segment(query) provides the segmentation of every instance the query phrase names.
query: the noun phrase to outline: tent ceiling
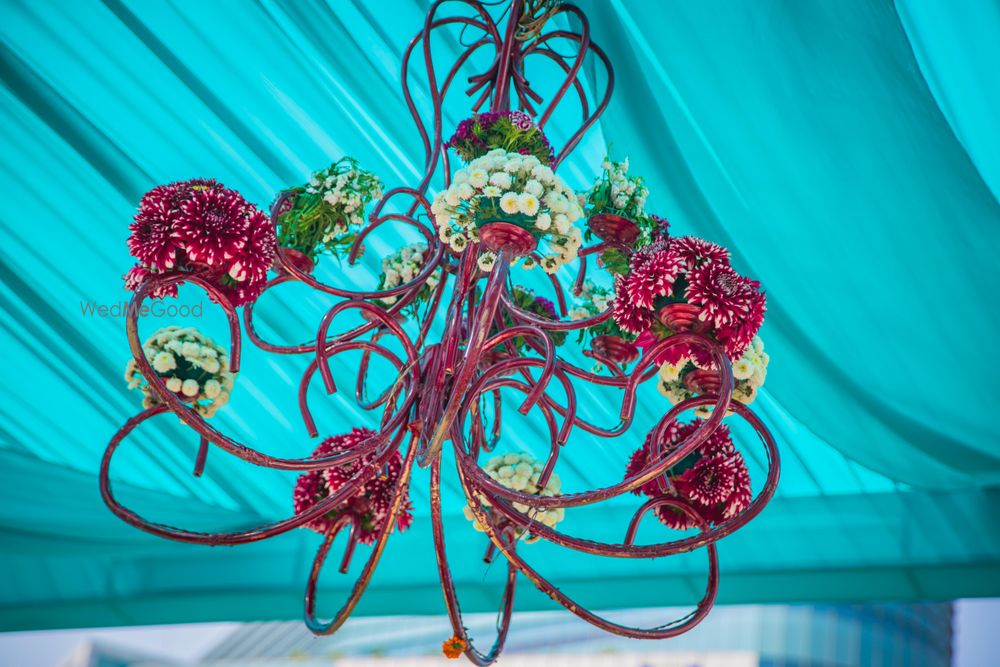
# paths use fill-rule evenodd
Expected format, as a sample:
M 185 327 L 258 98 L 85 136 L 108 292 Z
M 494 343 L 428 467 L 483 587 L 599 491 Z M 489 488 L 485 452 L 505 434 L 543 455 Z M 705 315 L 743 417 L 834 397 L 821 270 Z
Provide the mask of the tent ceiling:
M 573 186 L 586 186 L 607 143 L 649 179 L 652 207 L 683 233 L 694 233 L 732 247 L 738 267 L 761 279 L 769 295 L 769 319 L 762 332 L 773 360 L 767 386 L 755 406 L 780 440 L 784 466 L 777 498 L 759 519 L 721 544 L 721 601 L 932 599 L 1000 594 L 1000 430 L 992 365 L 1000 317 L 992 291 L 1000 279 L 1000 146 L 996 145 L 1000 12 L 972 2 L 825 3 L 703 2 L 584 1 L 595 35 L 617 68 L 613 105 L 565 168 Z M 259 204 L 346 152 L 393 184 L 414 183 L 422 151 L 398 92 L 401 52 L 422 21 L 426 3 L 415 0 L 382 3 L 278 1 L 177 4 L 87 0 L 52 11 L 42 3 L 8 1 L 0 27 L 0 184 L 3 194 L 0 299 L 5 398 L 0 404 L 0 629 L 295 617 L 317 536 L 304 531 L 230 551 L 155 540 L 120 523 L 101 504 L 95 475 L 106 440 L 139 404 L 120 379 L 128 353 L 122 319 L 87 316 L 80 303 L 122 301 L 121 275 L 129 265 L 125 228 L 140 195 L 158 182 L 213 175 Z M 160 417 L 125 446 L 113 472 L 122 499 L 163 522 L 206 529 L 244 528 L 289 514 L 293 476 L 258 470 L 212 451 L 204 479 L 189 475 L 197 440 L 169 417 Z M 703 554 L 651 562 L 616 562 L 580 556 L 540 544 L 524 548 L 530 560 L 595 608 L 695 602 L 703 585 Z M 273 454 L 304 455 L 313 449 L 294 409 L 301 359 L 275 359 L 249 348 L 233 399 L 216 424 Z M 431 553 L 424 470 L 412 485 L 417 523 L 409 533 L 394 536 L 360 613 L 435 613 L 442 610 Z M 483 539 L 462 519 L 454 476 L 446 473 L 449 544 L 466 610 L 487 612 L 497 605 L 499 566 L 482 566 Z M 560 465 L 566 488 L 583 489 L 619 478 L 640 436 L 618 443 L 573 439 Z M 272 338 L 304 339 L 329 305 L 321 298 L 293 288 L 264 298 L 259 321 Z M 567 530 L 618 539 L 636 502 L 621 500 L 568 513 Z M 364 418 L 342 397 L 326 398 L 313 387 L 320 430 L 336 434 Z M 320 276 L 369 286 L 388 243 L 375 240 L 361 267 L 347 272 L 324 260 Z M 529 420 L 507 435 L 508 447 L 538 450 L 540 424 Z M 663 412 L 664 401 L 652 390 L 643 400 L 637 433 Z M 600 391 L 582 397 L 595 420 L 614 421 Z M 331 610 L 350 583 L 329 575 L 322 593 Z M 545 608 L 552 603 L 524 584 L 518 608 Z M 446 132 L 466 114 L 466 101 L 453 97 L 446 109 Z M 759 448 L 745 431 L 736 432 L 760 480 Z M 221 318 L 206 304 L 203 328 L 222 338 Z M 336 377 L 352 383 L 350 363 L 341 363 Z

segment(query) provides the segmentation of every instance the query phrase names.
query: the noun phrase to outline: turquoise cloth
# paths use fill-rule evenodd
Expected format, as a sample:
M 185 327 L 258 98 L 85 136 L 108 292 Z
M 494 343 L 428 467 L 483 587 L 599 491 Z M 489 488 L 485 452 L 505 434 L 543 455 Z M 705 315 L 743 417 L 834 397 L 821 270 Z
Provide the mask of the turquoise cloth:
M 769 317 L 762 333 L 772 360 L 766 386 L 754 407 L 778 436 L 783 457 L 783 479 L 776 500 L 752 525 L 720 543 L 721 601 L 907 600 L 1000 594 L 1000 415 L 992 369 L 1000 324 L 995 287 L 999 283 L 1000 105 L 1000 9 L 984 0 L 814 3 L 755 0 L 716 2 L 589 0 L 582 5 L 616 68 L 615 94 L 608 111 L 563 169 L 572 186 L 585 187 L 608 145 L 649 180 L 651 209 L 669 218 L 676 233 L 696 233 L 731 248 L 737 269 L 760 279 L 768 293 Z M 305 531 L 229 550 L 157 540 L 118 521 L 100 502 L 96 474 L 106 440 L 140 405 L 121 379 L 128 352 L 122 319 L 88 314 L 83 304 L 113 304 L 126 298 L 120 277 L 131 264 L 124 241 L 138 198 L 156 183 L 198 176 L 213 176 L 260 204 L 346 152 L 394 185 L 415 184 L 422 167 L 421 143 L 402 104 L 399 68 L 404 46 L 421 25 L 427 3 L 415 0 L 374 3 L 294 0 L 65 3 L 6 0 L 0 25 L 0 188 L 3 194 L 0 304 L 4 399 L 0 413 L 0 629 L 296 617 L 318 535 Z M 126 442 L 112 470 L 116 490 L 125 503 L 158 521 L 206 530 L 238 530 L 289 515 L 294 475 L 261 470 L 212 450 L 204 479 L 190 476 L 198 440 L 164 415 Z M 597 608 L 691 603 L 704 585 L 704 553 L 651 562 L 598 559 L 536 543 L 521 552 L 581 603 Z M 302 457 L 312 450 L 294 402 L 304 359 L 267 356 L 248 344 L 233 400 L 214 420 L 218 427 L 271 454 Z M 413 484 L 414 528 L 393 537 L 359 614 L 442 612 L 430 540 L 426 471 L 416 471 Z M 484 539 L 463 519 L 453 460 L 445 465 L 448 545 L 465 610 L 496 609 L 502 566 L 483 566 Z M 632 435 L 612 442 L 574 436 L 557 469 L 569 490 L 620 480 L 628 456 L 667 404 L 648 387 Z M 308 340 L 330 302 L 293 286 L 265 296 L 257 310 L 260 326 L 273 340 Z M 633 497 L 569 511 L 562 527 L 573 534 L 618 541 L 638 500 Z M 323 434 L 370 422 L 343 394 L 327 398 L 316 385 L 309 396 Z M 328 282 L 371 286 L 393 237 L 374 238 L 360 266 L 346 271 L 324 259 L 318 274 Z M 509 423 L 503 447 L 544 453 L 543 424 L 533 416 Z M 613 424 L 614 394 L 581 389 L 581 402 L 596 421 Z M 331 571 L 322 580 L 320 611 L 335 610 L 352 581 Z M 446 106 L 445 133 L 469 112 L 462 76 Z M 746 428 L 734 429 L 759 486 L 762 451 Z M 553 606 L 526 581 L 518 593 L 519 609 Z M 207 301 L 199 326 L 224 341 L 223 321 Z M 335 360 L 337 381 L 350 388 L 357 358 Z M 556 143 L 572 128 L 568 113 L 550 128 Z M 588 91 L 601 83 L 600 69 L 587 67 Z M 194 288 L 182 289 L 182 304 L 205 300 Z M 457 55 L 457 42 L 438 46 L 441 60 Z M 152 317 L 141 326 L 144 336 L 167 322 Z M 463 75 L 483 69 L 489 58 L 482 53 Z M 664 534 L 651 524 L 640 537 L 661 540 Z M 552 83 L 544 71 L 532 83 Z

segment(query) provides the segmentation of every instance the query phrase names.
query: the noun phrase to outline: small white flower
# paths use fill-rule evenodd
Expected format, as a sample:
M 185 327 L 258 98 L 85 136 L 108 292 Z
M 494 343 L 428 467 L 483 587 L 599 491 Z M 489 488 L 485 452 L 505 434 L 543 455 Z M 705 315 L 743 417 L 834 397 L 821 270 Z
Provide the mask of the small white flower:
M 566 213 L 569 208 L 569 203 L 563 195 L 557 192 L 550 192 L 546 198 L 546 202 L 551 212 L 558 214 Z
M 661 379 L 667 382 L 673 382 L 678 380 L 682 369 L 686 362 L 686 359 L 682 359 L 676 364 L 666 363 L 662 364 L 658 372 Z
M 548 255 L 542 259 L 541 266 L 544 272 L 548 274 L 552 274 L 556 272 L 560 265 L 559 257 L 555 255 Z
M 483 195 L 486 197 L 500 197 L 503 192 L 498 186 L 490 185 L 483 188 Z
M 441 228 L 450 226 L 452 215 L 446 211 L 442 211 L 442 212 L 435 214 L 435 223 Z
M 739 380 L 749 380 L 754 373 L 755 367 L 747 358 L 742 358 L 733 364 L 732 369 L 734 377 Z
M 468 200 L 474 195 L 475 191 L 470 184 L 471 180 L 469 182 L 461 183 L 456 186 L 458 195 L 462 200 Z
M 472 187 L 481 189 L 487 184 L 489 175 L 484 169 L 475 169 L 469 173 L 468 184 Z
M 448 224 L 442 224 L 438 230 L 439 239 L 443 242 L 447 243 L 451 237 L 454 233 L 454 229 Z
M 192 397 L 197 396 L 200 390 L 198 382 L 193 379 L 185 379 L 182 384 L 181 391 L 185 396 Z
M 565 214 L 560 213 L 555 216 L 554 221 L 557 233 L 564 235 L 568 233 L 570 228 L 570 220 Z
M 457 207 L 462 202 L 456 185 L 454 185 L 445 191 L 445 200 L 450 207 Z
M 166 380 L 166 388 L 172 392 L 177 393 L 181 391 L 183 382 L 180 378 L 176 377 L 171 377 Z
M 221 393 L 222 389 L 221 385 L 216 379 L 209 379 L 205 384 L 204 389 L 206 396 L 210 399 L 215 399 Z
M 515 158 L 509 158 L 502 168 L 504 172 L 511 173 L 515 173 L 521 170 L 523 166 L 522 160 Z
M 544 184 L 551 184 L 554 180 L 554 173 L 551 168 L 546 165 L 540 164 L 531 169 L 531 176 Z
M 576 321 L 587 319 L 590 315 L 589 311 L 582 307 L 578 307 L 569 310 L 568 314 L 571 320 Z
M 525 192 L 518 196 L 518 207 L 520 212 L 530 217 L 536 215 L 538 212 L 540 203 L 537 197 L 531 193 Z
M 201 362 L 202 368 L 207 372 L 212 373 L 216 373 L 222 368 L 217 358 L 202 358 Z
M 484 252 L 478 257 L 477 262 L 480 269 L 485 272 L 488 272 L 492 270 L 496 261 L 496 255 L 492 252 Z
M 538 197 L 542 196 L 544 192 L 544 187 L 537 179 L 531 179 L 527 181 L 524 187 L 524 191 Z
M 444 197 L 444 192 L 438 192 L 435 197 L 431 205 L 431 211 L 433 214 L 437 214 L 441 212 L 445 209 L 446 203 Z
M 450 248 L 456 252 L 462 252 L 466 248 L 468 241 L 464 235 L 456 233 L 449 241 Z
M 535 222 L 535 227 L 540 230 L 544 231 L 549 229 L 552 221 L 551 216 L 547 213 L 541 213 L 536 216 Z
M 453 183 L 456 184 L 462 183 L 468 181 L 470 178 L 470 173 L 465 169 L 459 169 L 455 174 L 453 179 Z
M 505 190 L 511 187 L 512 181 L 510 174 L 500 171 L 492 174 L 489 179 L 489 183 L 492 185 Z
M 511 192 L 507 192 L 500 198 L 500 208 L 506 213 L 510 215 L 516 214 L 519 210 L 519 199 L 517 193 Z
M 157 373 L 165 373 L 176 368 L 176 360 L 174 356 L 168 352 L 159 352 L 154 357 L 152 361 L 152 366 Z

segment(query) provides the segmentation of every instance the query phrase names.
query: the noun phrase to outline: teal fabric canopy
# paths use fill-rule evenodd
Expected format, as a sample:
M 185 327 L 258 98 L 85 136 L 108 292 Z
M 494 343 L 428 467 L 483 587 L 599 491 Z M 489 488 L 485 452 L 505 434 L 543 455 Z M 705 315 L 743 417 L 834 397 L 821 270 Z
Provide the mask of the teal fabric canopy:
M 994 125 L 1000 109 L 1000 7 L 977 0 L 815 3 L 590 0 L 581 4 L 618 77 L 611 106 L 562 171 L 575 188 L 588 185 L 608 144 L 649 181 L 651 209 L 669 218 L 675 232 L 700 235 L 731 248 L 737 268 L 762 280 L 770 307 L 762 334 L 772 359 L 767 384 L 754 406 L 780 441 L 782 482 L 770 507 L 744 530 L 720 542 L 721 602 L 944 599 L 1000 593 L 1000 404 L 991 371 L 1000 323 L 994 288 L 1000 281 L 1000 137 Z M 266 542 L 229 549 L 174 544 L 134 530 L 107 512 L 98 494 L 97 467 L 108 438 L 140 405 L 121 378 L 129 354 L 122 318 L 96 316 L 88 307 L 126 300 L 120 277 L 131 264 L 124 241 L 139 196 L 158 183 L 199 176 L 215 177 L 259 204 L 346 153 L 393 185 L 415 185 L 422 170 L 421 146 L 400 94 L 400 58 L 428 8 L 422 0 L 375 3 L 296 0 L 60 3 L 5 0 L 0 23 L 0 190 L 3 194 L 0 304 L 4 399 L 0 409 L 0 629 L 296 617 L 318 535 L 302 530 Z M 204 478 L 190 475 L 198 438 L 163 415 L 128 440 L 111 473 L 124 503 L 160 522 L 205 530 L 244 529 L 289 515 L 294 475 L 259 469 L 212 450 Z M 597 608 L 695 603 L 705 582 L 704 553 L 651 561 L 599 559 L 536 543 L 521 552 L 579 602 Z M 297 413 L 296 390 L 304 359 L 268 356 L 248 344 L 233 400 L 213 421 L 220 429 L 272 455 L 305 456 L 314 449 Z M 443 612 L 430 538 L 426 470 L 416 470 L 412 486 L 415 526 L 393 537 L 359 614 Z M 453 459 L 445 458 L 447 536 L 464 610 L 485 612 L 498 606 L 502 566 L 481 563 L 486 540 L 463 518 Z M 609 442 L 574 435 L 557 469 L 569 491 L 621 480 L 626 460 L 667 403 L 650 387 L 630 436 Z M 260 327 L 272 340 L 308 339 L 331 301 L 295 287 L 266 294 L 256 311 Z M 572 534 L 619 541 L 638 500 L 633 496 L 569 511 L 562 527 Z M 313 387 L 310 399 L 324 435 L 372 423 L 348 398 Z M 399 240 L 375 238 L 358 268 L 324 259 L 317 275 L 327 282 L 373 287 L 381 256 Z M 511 418 L 502 448 L 544 452 L 541 421 Z M 598 423 L 613 423 L 615 395 L 580 389 L 583 408 Z M 354 579 L 331 572 L 322 579 L 320 611 L 334 611 Z M 758 487 L 764 475 L 762 451 L 747 428 L 734 430 Z M 516 596 L 519 609 L 549 608 L 553 604 L 525 581 Z M 198 327 L 224 341 L 223 320 L 206 299 Z M 446 106 L 445 134 L 468 114 L 469 101 L 457 93 Z M 337 359 L 337 380 L 352 386 L 357 359 Z M 574 128 L 560 116 L 551 129 L 556 143 Z M 204 295 L 184 287 L 179 302 L 196 305 Z M 143 336 L 170 321 L 154 317 L 142 323 Z M 663 539 L 653 524 L 640 537 Z

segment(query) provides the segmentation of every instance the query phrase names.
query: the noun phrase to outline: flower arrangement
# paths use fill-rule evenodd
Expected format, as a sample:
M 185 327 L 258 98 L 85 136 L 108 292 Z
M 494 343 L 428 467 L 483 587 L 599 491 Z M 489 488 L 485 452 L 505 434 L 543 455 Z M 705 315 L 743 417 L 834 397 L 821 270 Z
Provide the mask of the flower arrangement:
M 277 239 L 280 246 L 305 256 L 313 264 L 321 253 L 329 252 L 339 257 L 348 250 L 355 240 L 354 232 L 364 224 L 364 210 L 372 202 L 382 198 L 382 183 L 378 176 L 362 169 L 354 158 L 345 156 L 327 168 L 314 173 L 307 184 L 293 188 L 277 217 Z
M 628 176 L 629 162 L 627 156 L 623 162 L 613 162 L 607 156 L 602 163 L 602 172 L 585 195 L 588 220 L 587 241 L 594 235 L 606 241 L 616 241 L 626 246 L 645 245 L 651 240 L 653 229 L 661 219 L 649 217 L 645 211 L 645 205 L 649 192 L 641 177 Z
M 409 282 L 421 272 L 429 254 L 428 244 L 421 242 L 417 242 L 403 247 L 395 253 L 384 258 L 382 262 L 382 272 L 379 279 L 378 290 L 382 291 L 394 288 Z M 442 271 L 439 267 L 433 271 L 421 287 L 413 303 L 428 300 L 441 279 Z M 381 303 L 389 307 L 398 300 L 399 296 L 389 296 L 380 298 Z
M 511 290 L 511 296 L 513 303 L 521 309 L 545 319 L 556 321 L 560 319 L 552 301 L 537 295 L 530 289 L 516 284 Z M 548 335 L 556 346 L 562 345 L 565 341 L 567 332 L 563 331 L 547 331 Z M 519 349 L 524 349 L 527 345 L 523 338 L 519 337 L 513 340 Z M 509 318 L 505 318 L 507 326 L 515 325 Z
M 633 343 L 635 335 L 621 329 L 613 318 L 608 318 L 602 322 L 579 331 L 578 340 L 579 344 L 589 339 L 591 349 L 607 359 L 622 364 L 628 364 L 638 358 L 638 350 Z M 578 301 L 569 312 L 569 317 L 575 321 L 594 317 L 606 311 L 613 304 L 614 292 L 587 279 L 582 286 Z
M 557 474 L 553 473 L 543 489 L 538 484 L 544 464 L 527 453 L 509 453 L 491 458 L 484 468 L 484 472 L 500 484 L 513 490 L 535 495 L 549 497 L 559 495 L 561 482 Z M 524 504 L 514 502 L 513 509 L 526 514 L 531 519 L 553 529 L 564 517 L 564 508 L 535 509 Z M 462 508 L 466 518 L 471 521 L 477 531 L 483 532 L 486 528 L 476 520 L 468 505 Z M 489 508 L 491 504 L 484 498 L 480 497 L 480 501 L 484 507 Z M 540 538 L 529 536 L 526 542 L 531 544 Z M 520 529 L 517 537 L 522 538 L 526 531 Z
M 628 275 L 616 277 L 616 295 L 613 310 L 613 318 L 623 330 L 639 335 L 638 344 L 645 346 L 680 331 L 695 331 L 703 333 L 719 342 L 731 360 L 738 360 L 750 344 L 763 322 L 767 302 L 758 281 L 740 275 L 729 265 L 729 251 L 713 243 L 689 236 L 655 242 L 631 254 Z M 677 363 L 683 356 L 695 356 L 703 366 L 710 363 L 704 350 L 675 345 L 655 361 Z
M 217 410 L 228 402 L 234 385 L 235 375 L 230 371 L 227 351 L 193 327 L 181 327 L 171 325 L 158 330 L 143 343 L 143 353 L 157 375 L 164 380 L 167 388 L 183 400 L 191 403 L 193 408 L 201 415 L 207 418 L 213 416 Z M 140 372 L 134 359 L 130 359 L 126 367 L 125 378 L 129 389 L 140 389 L 143 394 L 143 406 L 148 409 L 160 401 Z
M 749 506 L 752 496 L 749 473 L 741 453 L 736 450 L 727 427 L 721 424 L 705 442 L 666 473 L 672 493 L 690 504 L 707 523 L 714 524 L 732 518 Z M 673 448 L 692 434 L 702 423 L 701 418 L 687 424 L 673 422 L 668 428 L 658 455 L 649 435 L 641 448 L 634 452 L 627 466 L 625 477 L 631 477 L 650 465 L 654 460 L 667 455 Z M 653 510 L 659 520 L 668 527 L 679 530 L 696 527 L 698 523 L 678 509 L 666 505 Z M 657 480 L 653 479 L 632 491 L 637 495 L 644 494 L 652 498 L 662 495 Z
M 445 146 L 452 148 L 467 164 L 484 155 L 492 149 L 502 149 L 507 152 L 535 156 L 541 163 L 551 166 L 554 160 L 554 152 L 545 135 L 528 114 L 518 111 L 502 111 L 476 114 L 470 118 L 460 122 L 455 133 Z
M 235 306 L 253 301 L 263 289 L 273 257 L 275 242 L 274 230 L 267 216 L 236 192 L 212 180 L 195 179 L 158 186 L 144 195 L 130 228 L 129 250 L 139 263 L 125 275 L 126 289 L 135 290 L 148 276 L 169 272 L 196 272 L 213 282 Z M 157 290 L 153 297 L 176 296 L 176 287 Z
M 470 243 L 478 243 L 482 226 L 495 222 L 506 222 L 526 232 L 536 241 L 546 240 L 550 252 L 539 261 L 544 272 L 553 273 L 562 265 L 575 259 L 582 242 L 582 232 L 572 224 L 584 214 L 575 194 L 550 168 L 535 157 L 495 149 L 470 162 L 467 168 L 456 172 L 451 186 L 437 194 L 432 205 L 432 210 L 441 240 L 457 253 L 463 252 Z M 495 252 L 487 251 L 478 256 L 479 267 L 486 271 L 491 270 L 496 258 Z M 523 260 L 523 268 L 532 268 L 536 262 L 530 255 Z
M 588 279 L 582 284 L 580 294 L 574 307 L 569 310 L 568 314 L 571 320 L 576 321 L 582 320 L 596 316 L 606 311 L 612 304 L 614 297 L 614 292 L 609 288 L 599 285 Z M 585 334 L 593 334 L 596 327 L 580 331 L 581 341 Z
M 666 361 L 660 366 L 657 389 L 674 405 L 700 394 L 710 391 L 714 393 L 718 390 L 718 373 L 710 367 L 703 367 L 695 356 L 686 356 L 674 363 Z M 769 359 L 760 336 L 755 336 L 751 344 L 732 366 L 735 382 L 732 397 L 745 405 L 749 405 L 755 400 L 758 390 L 764 384 Z M 696 415 L 708 417 L 712 411 L 712 406 L 702 406 L 694 409 Z
M 380 472 L 358 489 L 354 496 L 331 511 L 307 523 L 303 527 L 325 534 L 343 514 L 348 514 L 356 527 L 356 537 L 360 543 L 369 544 L 374 542 L 385 525 L 399 477 L 402 471 L 402 455 L 396 449 Z M 313 470 L 300 475 L 294 489 L 294 510 L 296 514 L 303 512 L 329 496 L 340 488 L 362 468 L 375 460 L 376 454 L 372 452 L 350 462 L 332 466 L 324 470 Z M 366 439 L 374 435 L 373 431 L 363 428 L 354 428 L 351 432 L 326 438 L 313 453 L 313 457 L 327 456 L 350 450 Z M 413 521 L 410 502 L 407 494 L 396 521 L 396 526 L 401 531 L 408 529 Z

